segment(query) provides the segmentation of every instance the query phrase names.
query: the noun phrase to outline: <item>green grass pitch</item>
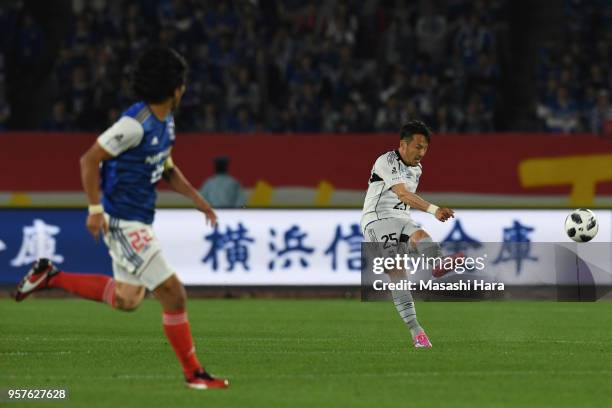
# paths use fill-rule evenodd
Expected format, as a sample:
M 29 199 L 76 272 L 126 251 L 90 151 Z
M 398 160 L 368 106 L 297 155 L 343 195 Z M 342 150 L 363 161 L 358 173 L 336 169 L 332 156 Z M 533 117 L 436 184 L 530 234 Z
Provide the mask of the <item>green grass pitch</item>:
M 488 302 L 417 302 L 417 312 L 435 347 L 430 350 L 413 350 L 406 330 L 390 302 L 367 303 L 351 300 L 189 300 L 189 315 L 201 362 L 214 374 L 228 377 L 233 382 L 229 390 L 194 391 L 183 387 L 179 365 L 163 335 L 159 304 L 149 299 L 134 313 L 121 313 L 97 303 L 70 299 L 29 299 L 20 304 L 5 299 L 0 302 L 0 388 L 68 388 L 70 395 L 67 403 L 29 402 L 30 406 L 134 407 L 138 406 L 263 407 L 289 406 L 325 407 L 329 406 L 372 407 L 508 406 L 601 407 L 612 405 L 612 303 Z M 11 402 L 9 406 L 27 405 Z

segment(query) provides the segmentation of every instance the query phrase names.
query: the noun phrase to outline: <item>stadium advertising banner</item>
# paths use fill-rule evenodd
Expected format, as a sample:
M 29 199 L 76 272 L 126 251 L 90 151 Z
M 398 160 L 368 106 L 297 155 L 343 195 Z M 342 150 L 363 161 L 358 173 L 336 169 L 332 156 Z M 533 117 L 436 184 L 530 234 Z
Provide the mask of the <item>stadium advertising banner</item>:
M 168 262 L 187 285 L 305 285 L 360 285 L 362 235 L 359 229 L 360 210 L 220 210 L 218 228 L 207 227 L 203 215 L 194 210 L 158 210 L 154 228 Z M 547 283 L 541 271 L 546 255 L 538 252 L 551 248 L 537 243 L 571 243 L 563 228 L 568 210 L 459 210 L 455 219 L 442 224 L 428 214 L 414 211 L 413 217 L 447 250 L 465 249 L 480 243 L 497 243 L 488 255 L 491 267 L 502 273 L 506 282 L 513 284 L 536 284 Z M 103 243 L 96 243 L 85 228 L 85 210 L 0 210 L 0 284 L 16 284 L 37 257 L 47 257 L 66 271 L 111 273 L 111 262 Z M 582 253 L 593 247 L 593 242 L 608 243 L 612 241 L 612 211 L 596 210 L 600 232 L 590 244 L 575 244 Z M 602 270 L 610 271 L 610 251 L 596 251 L 607 255 L 596 261 Z M 507 249 L 520 242 L 520 251 Z
M 589 134 L 561 135 L 530 133 L 506 133 L 502 134 L 435 134 L 423 163 L 423 172 L 418 189 L 428 200 L 453 206 L 533 208 L 564 208 L 568 207 L 611 208 L 612 199 L 612 140 Z M 244 186 L 250 207 L 308 207 L 313 206 L 356 207 L 362 204 L 372 165 L 379 155 L 397 147 L 398 137 L 393 134 L 254 134 L 250 136 L 225 134 L 178 134 L 172 157 L 194 185 L 199 186 L 213 173 L 213 157 L 227 155 L 230 159 L 230 173 Z M 0 168 L 6 174 L 15 168 L 25 169 L 0 179 L 0 206 L 85 206 L 84 196 L 81 192 L 78 159 L 95 140 L 96 134 L 9 133 L 0 138 Z M 190 205 L 187 200 L 167 191 L 167 186 L 162 183 L 158 204 L 170 207 Z M 51 162 L 53 166 L 46 166 L 44 179 L 40 177 L 40 164 Z

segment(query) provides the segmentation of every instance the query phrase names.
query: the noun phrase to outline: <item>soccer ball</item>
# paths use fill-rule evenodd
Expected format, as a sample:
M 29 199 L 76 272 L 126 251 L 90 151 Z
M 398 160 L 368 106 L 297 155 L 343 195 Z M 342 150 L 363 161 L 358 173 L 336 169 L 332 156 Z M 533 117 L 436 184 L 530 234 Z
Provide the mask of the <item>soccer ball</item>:
M 594 238 L 598 231 L 598 223 L 595 214 L 590 210 L 581 208 L 574 211 L 567 216 L 565 223 L 565 229 L 568 236 L 573 240 L 577 242 L 587 242 Z

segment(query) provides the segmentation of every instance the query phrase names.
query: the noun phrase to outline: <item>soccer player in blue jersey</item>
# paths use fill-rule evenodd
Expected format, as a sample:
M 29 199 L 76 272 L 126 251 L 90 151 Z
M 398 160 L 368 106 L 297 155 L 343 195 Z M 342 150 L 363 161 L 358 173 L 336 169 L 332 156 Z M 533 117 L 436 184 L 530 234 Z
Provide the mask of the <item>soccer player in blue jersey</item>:
M 143 299 L 146 289 L 152 292 L 162 305 L 164 331 L 182 366 L 188 387 L 197 389 L 224 388 L 229 385 L 227 380 L 215 378 L 207 373 L 197 359 L 186 311 L 186 295 L 184 287 L 171 267 L 166 263 L 152 228 L 156 197 L 155 185 L 163 177 L 175 191 L 191 199 L 198 210 L 202 212 L 209 223 L 215 225 L 217 217 L 211 206 L 187 180 L 172 160 L 171 150 L 175 142 L 173 112 L 177 107 L 186 88 L 187 63 L 177 52 L 168 48 L 153 48 L 143 54 L 137 62 L 133 74 L 133 90 L 140 101 L 128 108 L 117 122 L 102 134 L 81 159 L 81 178 L 89 203 L 89 214 L 87 218 L 87 228 L 96 239 L 102 235 L 111 255 L 114 278 L 98 274 L 79 274 L 60 271 L 47 259 L 39 259 L 18 286 L 16 300 L 21 301 L 34 291 L 49 288 L 60 288 L 84 298 L 107 303 L 115 309 L 129 311 L 136 309 Z

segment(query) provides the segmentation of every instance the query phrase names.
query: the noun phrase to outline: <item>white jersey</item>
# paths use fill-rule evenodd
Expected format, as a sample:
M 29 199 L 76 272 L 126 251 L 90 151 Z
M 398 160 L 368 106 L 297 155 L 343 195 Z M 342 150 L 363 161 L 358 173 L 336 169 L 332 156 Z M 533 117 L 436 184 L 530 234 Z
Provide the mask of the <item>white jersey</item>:
M 361 224 L 361 229 L 363 233 L 366 226 L 373 221 L 390 218 L 395 218 L 410 219 L 409 210 L 410 206 L 400 201 L 398 197 L 391 189 L 394 185 L 404 183 L 408 191 L 415 193 L 422 173 L 422 168 L 420 164 L 416 166 L 408 166 L 401 158 L 399 153 L 396 149 L 395 151 L 390 151 L 382 155 L 376 160 L 371 172 L 371 175 L 362 213 Z

